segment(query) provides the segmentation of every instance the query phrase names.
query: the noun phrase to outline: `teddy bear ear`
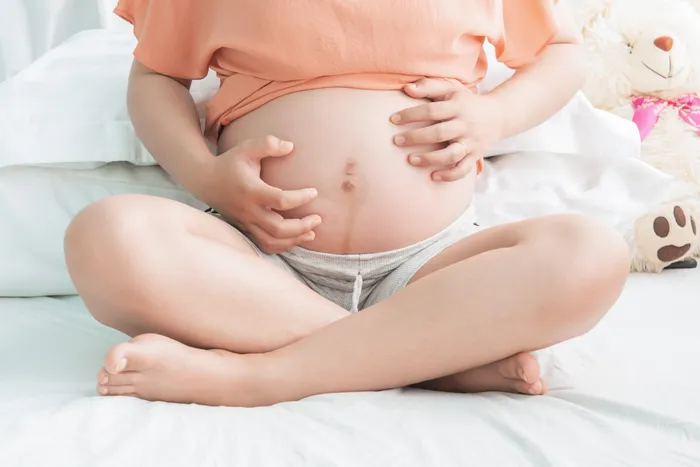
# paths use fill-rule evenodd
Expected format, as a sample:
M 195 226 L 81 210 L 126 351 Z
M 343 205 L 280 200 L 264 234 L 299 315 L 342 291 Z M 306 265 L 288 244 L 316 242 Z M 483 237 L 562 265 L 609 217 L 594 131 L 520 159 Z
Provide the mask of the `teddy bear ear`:
M 573 11 L 576 22 L 581 28 L 583 31 L 590 27 L 599 19 L 606 16 L 613 1 L 614 0 L 577 0 L 569 2 Z

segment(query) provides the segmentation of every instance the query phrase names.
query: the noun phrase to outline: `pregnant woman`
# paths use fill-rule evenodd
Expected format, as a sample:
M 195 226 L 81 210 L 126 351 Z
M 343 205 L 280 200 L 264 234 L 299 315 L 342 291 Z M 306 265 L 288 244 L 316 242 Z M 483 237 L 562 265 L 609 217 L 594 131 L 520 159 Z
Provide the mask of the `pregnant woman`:
M 557 215 L 485 229 L 477 225 L 471 202 L 485 147 L 536 125 L 560 109 L 582 84 L 584 58 L 565 6 L 553 0 L 299 0 L 294 2 L 271 0 L 120 0 L 116 13 L 133 24 L 138 39 L 128 92 L 130 114 L 139 137 L 166 171 L 216 212 L 209 214 L 164 198 L 128 195 L 104 199 L 79 213 L 67 231 L 65 248 L 71 277 L 94 318 L 134 338 L 109 350 L 97 382 L 101 396 L 126 395 L 152 400 L 234 406 L 267 405 L 332 392 L 381 390 L 409 385 L 454 392 L 506 391 L 537 395 L 547 392 L 536 359 L 528 353 L 585 333 L 595 325 L 618 298 L 628 271 L 627 245 L 612 229 L 575 215 Z M 472 90 L 486 72 L 485 40 L 494 44 L 500 61 L 517 70 L 512 79 L 484 96 Z M 192 80 L 203 78 L 211 68 L 220 75 L 222 86 L 207 108 L 205 137 L 188 88 Z M 205 138 L 218 144 L 218 156 L 212 155 Z

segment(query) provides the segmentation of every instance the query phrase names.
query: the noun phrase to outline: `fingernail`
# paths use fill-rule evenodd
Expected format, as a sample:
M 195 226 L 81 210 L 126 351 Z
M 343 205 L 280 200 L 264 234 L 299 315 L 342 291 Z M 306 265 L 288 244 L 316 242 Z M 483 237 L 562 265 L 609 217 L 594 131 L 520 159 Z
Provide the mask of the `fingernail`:
M 282 143 L 281 141 L 280 147 L 283 151 L 288 152 L 292 151 L 293 147 L 294 147 L 293 143 L 287 141 L 283 141 Z
M 108 392 L 108 388 L 100 388 L 99 391 L 100 394 L 103 395 L 107 395 L 109 391 Z
M 433 175 L 433 180 L 438 181 L 443 181 L 443 177 L 440 175 Z
M 315 197 L 318 195 L 318 191 L 315 189 L 310 189 L 309 192 L 310 196 Z
M 391 117 L 391 121 L 394 123 L 399 123 L 401 120 L 402 119 L 400 115 L 398 114 L 396 114 Z
M 312 222 L 312 226 L 311 228 L 313 229 L 317 227 L 322 223 L 322 219 L 321 218 L 317 218 Z
M 115 368 L 115 372 L 119 373 L 125 369 L 127 365 L 127 360 L 126 358 L 122 358 L 118 363 Z
M 417 156 L 410 156 L 409 159 L 410 164 L 415 165 L 419 165 L 421 162 L 421 157 Z
M 406 138 L 402 136 L 396 136 L 394 140 L 396 145 L 401 145 L 405 144 L 406 140 Z
M 109 380 L 110 379 L 106 376 L 105 376 L 101 379 L 100 384 L 104 385 L 108 384 Z
M 315 234 L 316 233 L 312 232 L 303 237 L 303 241 L 307 242 L 312 241 L 315 239 Z

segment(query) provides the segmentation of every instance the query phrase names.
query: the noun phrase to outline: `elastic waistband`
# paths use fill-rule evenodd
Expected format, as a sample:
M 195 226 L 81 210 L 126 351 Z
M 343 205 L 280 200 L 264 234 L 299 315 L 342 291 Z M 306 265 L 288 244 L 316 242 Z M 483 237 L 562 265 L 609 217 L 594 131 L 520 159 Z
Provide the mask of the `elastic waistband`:
M 461 231 L 463 226 L 472 227 L 476 222 L 476 213 L 473 205 L 466 210 L 453 222 L 441 231 L 429 238 L 417 243 L 402 248 L 382 252 L 362 254 L 339 254 L 320 252 L 298 247 L 294 247 L 281 255 L 291 266 L 303 272 L 311 265 L 315 265 L 310 272 L 318 272 L 318 265 L 325 264 L 334 270 L 343 269 L 356 271 L 355 274 L 359 273 L 364 274 L 375 272 L 379 269 L 392 270 L 407 257 L 411 256 L 457 231 Z

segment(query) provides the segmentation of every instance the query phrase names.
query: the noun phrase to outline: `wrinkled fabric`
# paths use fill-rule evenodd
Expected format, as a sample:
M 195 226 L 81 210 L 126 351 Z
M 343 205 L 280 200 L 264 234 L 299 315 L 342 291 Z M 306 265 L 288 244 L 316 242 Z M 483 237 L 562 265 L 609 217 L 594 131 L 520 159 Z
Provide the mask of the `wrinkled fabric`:
M 686 94 L 670 100 L 667 100 L 652 96 L 639 96 L 633 100 L 633 106 L 635 111 L 633 119 L 639 130 L 641 139 L 644 140 L 657 124 L 663 112 L 669 109 L 676 109 L 679 117 L 694 129 L 700 136 L 700 96 L 697 94 Z
M 274 99 L 290 93 L 313 89 L 336 87 L 382 90 L 399 90 L 406 84 L 427 76 L 455 79 L 467 85 L 477 84 L 487 72 L 487 59 L 482 46 L 486 40 L 495 46 L 497 60 L 513 68 L 532 62 L 546 44 L 561 31 L 554 0 L 443 0 L 427 2 L 423 0 L 362 0 L 350 2 L 343 0 L 246 1 L 192 0 L 120 0 L 115 13 L 134 25 L 134 32 L 139 41 L 134 53 L 138 60 L 159 73 L 186 79 L 202 79 L 211 67 L 222 79 L 222 88 L 208 106 L 206 133 L 213 140 L 221 127 Z
M 9 467 L 431 467 L 697 467 L 700 463 L 700 374 L 696 370 L 699 351 L 700 317 L 697 304 L 700 270 L 631 275 L 617 305 L 595 329 L 580 338 L 560 344 L 538 356 L 550 394 L 534 398 L 492 392 L 472 395 L 451 394 L 414 389 L 325 395 L 263 408 L 232 408 L 146 402 L 130 397 L 96 398 L 94 380 L 109 347 L 129 338 L 94 321 L 77 298 L 0 299 L 0 466 Z M 405 358 L 418 364 L 426 350 L 417 343 Z M 360 336 L 354 344 L 360 353 L 364 343 Z

